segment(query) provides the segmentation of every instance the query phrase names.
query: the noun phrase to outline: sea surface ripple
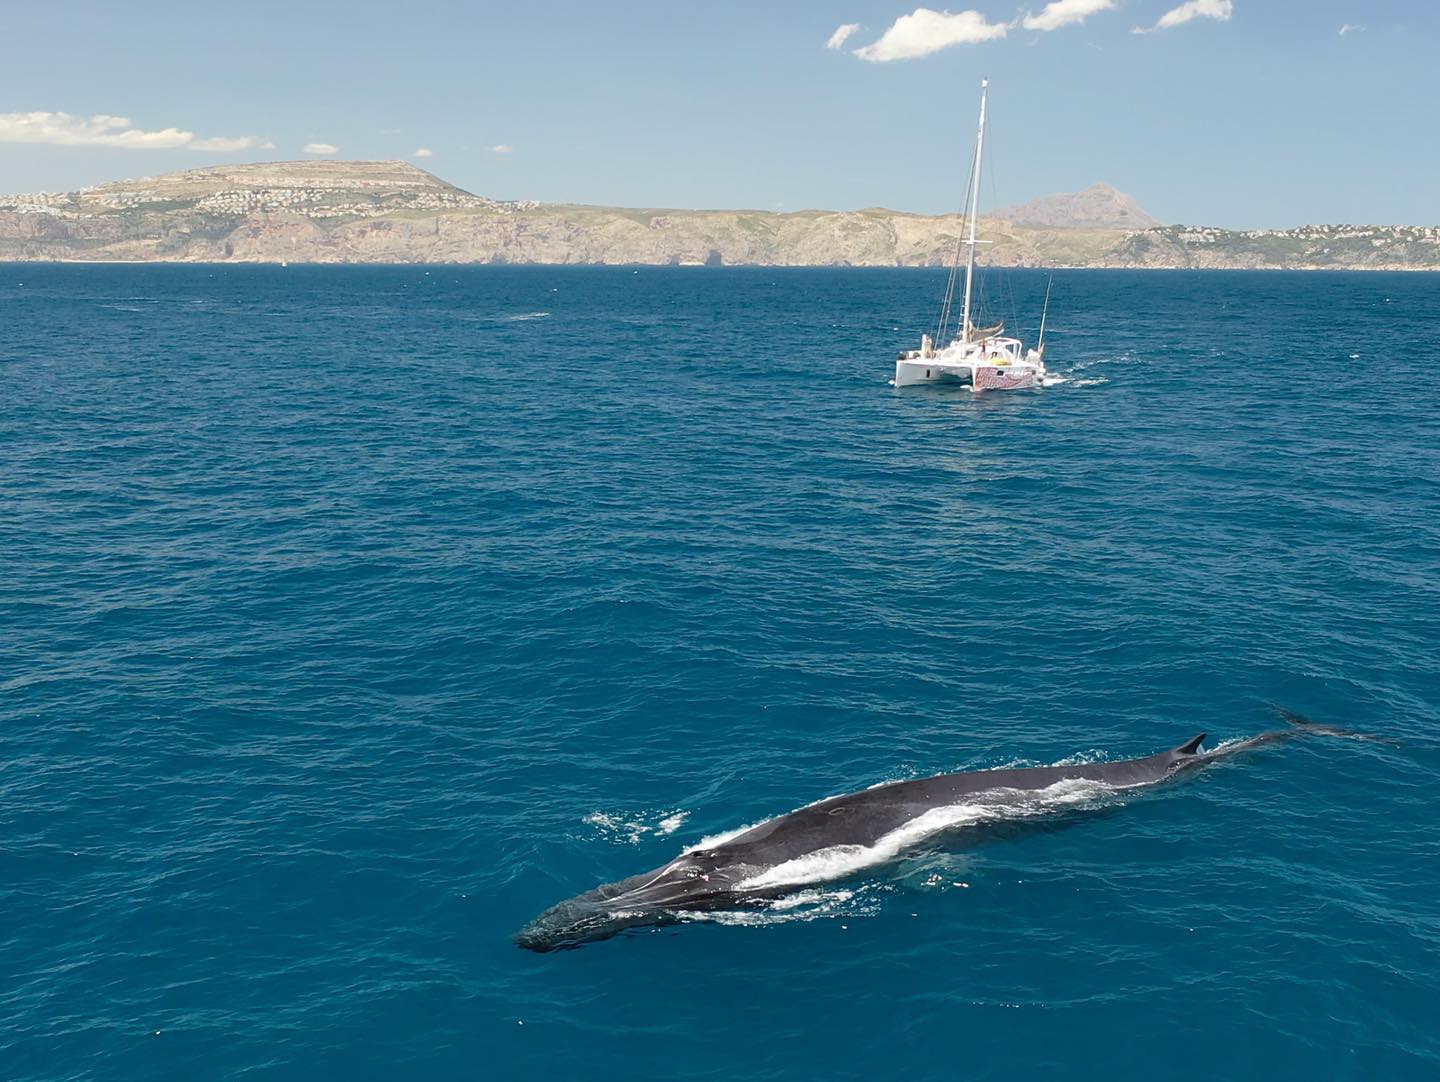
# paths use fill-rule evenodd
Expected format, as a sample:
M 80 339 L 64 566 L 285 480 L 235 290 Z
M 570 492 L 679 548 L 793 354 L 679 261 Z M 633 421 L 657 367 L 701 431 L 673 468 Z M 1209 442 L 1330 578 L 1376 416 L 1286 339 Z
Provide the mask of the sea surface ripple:
M 1037 394 L 889 388 L 893 358 L 933 320 L 941 272 L 735 269 L 8 266 L 0 273 L 0 1075 L 9 1080 L 210 1078 L 945 1079 L 1431 1079 L 1440 1075 L 1440 296 L 1433 275 L 1063 272 L 1055 277 L 1048 353 L 1068 382 Z M 1150 754 L 1203 731 L 1232 740 L 1278 724 L 1270 703 L 1384 738 L 1300 740 L 1151 793 L 984 844 L 933 844 L 799 896 L 766 919 L 724 916 L 540 957 L 515 948 L 512 933 L 555 900 L 659 864 L 702 838 L 883 780 L 1008 763 Z M 1009 277 L 1021 321 L 1035 322 L 1044 276 Z

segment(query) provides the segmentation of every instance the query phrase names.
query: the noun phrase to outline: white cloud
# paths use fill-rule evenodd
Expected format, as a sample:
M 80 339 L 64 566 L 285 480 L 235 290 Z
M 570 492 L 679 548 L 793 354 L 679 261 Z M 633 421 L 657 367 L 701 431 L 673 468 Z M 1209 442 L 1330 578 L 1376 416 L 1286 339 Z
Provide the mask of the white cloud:
M 425 147 L 420 147 L 414 151 L 414 157 L 423 159 L 433 157 L 434 153 L 432 149 Z
M 318 155 L 331 155 L 335 154 L 339 151 L 339 147 L 333 144 L 317 142 L 304 144 L 303 153 Z
M 193 132 L 172 127 L 157 131 L 147 131 L 133 127 L 129 118 L 104 114 L 82 117 L 62 112 L 0 113 L 0 142 L 34 143 L 65 146 L 107 146 L 134 149 L 167 149 L 186 148 L 195 150 L 228 152 L 256 148 L 268 148 L 274 145 L 255 136 L 197 138 Z
M 274 143 L 251 136 L 241 137 L 214 137 L 196 140 L 188 145 L 189 149 L 204 151 L 227 152 L 232 152 L 250 149 L 269 149 L 274 147 Z
M 826 42 L 825 48 L 832 50 L 839 50 L 851 36 L 861 29 L 861 24 L 853 23 L 840 25 Z
M 918 8 L 911 14 L 902 16 L 874 43 L 854 51 L 854 55 L 869 62 L 885 62 L 921 57 L 957 45 L 978 43 L 1005 37 L 1010 25 L 1002 23 L 992 24 L 978 11 L 970 10 L 954 13 Z
M 1027 15 L 1023 20 L 1023 27 L 1028 30 L 1047 32 L 1056 30 L 1065 26 L 1082 22 L 1091 15 L 1116 8 L 1116 0 L 1051 0 L 1038 15 Z
M 1339 35 L 1342 36 L 1352 33 L 1364 32 L 1366 28 L 1363 26 L 1345 23 L 1339 28 Z
M 1155 25 L 1149 28 L 1137 27 L 1133 28 L 1132 33 L 1145 33 L 1168 29 L 1185 24 L 1199 18 L 1208 18 L 1227 22 L 1231 17 L 1233 10 L 1232 0 L 1188 0 L 1162 15 Z
M 506 144 L 499 144 L 489 148 L 493 153 L 500 154 L 509 154 L 513 153 L 513 147 Z

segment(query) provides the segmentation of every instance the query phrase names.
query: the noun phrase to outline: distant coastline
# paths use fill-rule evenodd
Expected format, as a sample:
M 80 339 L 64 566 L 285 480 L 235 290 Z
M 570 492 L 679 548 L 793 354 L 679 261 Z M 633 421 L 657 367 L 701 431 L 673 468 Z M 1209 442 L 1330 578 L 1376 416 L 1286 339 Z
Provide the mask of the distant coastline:
M 951 260 L 963 224 L 957 215 L 927 216 L 876 208 L 854 211 L 667 210 L 501 201 L 473 195 L 405 162 L 304 161 L 208 168 L 54 194 L 0 196 L 0 261 L 124 263 L 491 264 L 667 266 L 944 266 Z M 1100 183 L 1082 192 L 1050 196 L 985 217 L 989 261 L 996 265 L 1065 269 L 1440 270 L 1440 227 L 1340 225 L 1241 231 L 1158 223 L 1124 193 Z
M 220 260 L 67 258 L 63 259 L 17 259 L 0 257 L 0 265 L 23 266 L 142 266 L 237 268 L 241 267 L 334 268 L 545 268 L 685 270 L 731 271 L 738 270 L 850 270 L 871 271 L 900 270 L 907 271 L 944 270 L 944 265 L 828 264 L 724 264 L 590 263 L 449 261 L 445 262 L 393 261 Z M 1356 273 L 1424 274 L 1440 272 L 1440 266 L 1395 265 L 1337 266 L 1259 266 L 1063 265 L 1059 264 L 1019 265 L 989 263 L 985 269 L 998 271 L 1019 270 L 1082 272 L 1135 271 L 1162 273 Z

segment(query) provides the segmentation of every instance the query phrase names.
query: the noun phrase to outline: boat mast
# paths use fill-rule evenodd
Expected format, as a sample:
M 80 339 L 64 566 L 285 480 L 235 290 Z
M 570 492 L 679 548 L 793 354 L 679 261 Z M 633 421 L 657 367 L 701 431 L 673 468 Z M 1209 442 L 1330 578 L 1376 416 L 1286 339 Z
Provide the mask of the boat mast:
M 968 246 L 963 305 L 962 342 L 969 342 L 972 327 L 971 308 L 973 274 L 975 258 L 978 205 L 988 89 L 988 79 L 982 79 L 982 94 L 972 188 L 970 200 L 970 216 Z
M 1039 338 L 1036 351 L 1043 354 L 1046 323 L 1048 315 L 1048 308 L 1053 282 L 1053 272 L 1047 281 L 1047 287 L 1040 325 Z

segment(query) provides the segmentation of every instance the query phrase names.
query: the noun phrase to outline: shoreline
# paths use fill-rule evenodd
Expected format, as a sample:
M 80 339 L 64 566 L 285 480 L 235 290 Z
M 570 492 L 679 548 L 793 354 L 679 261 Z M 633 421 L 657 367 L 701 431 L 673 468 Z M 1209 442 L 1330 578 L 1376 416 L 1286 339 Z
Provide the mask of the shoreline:
M 802 264 L 738 263 L 715 265 L 680 263 L 618 263 L 472 261 L 461 262 L 381 261 L 226 260 L 222 261 L 147 259 L 22 259 L 0 257 L 0 267 L 84 265 L 230 267 L 438 268 L 570 268 L 699 271 L 770 270 L 942 271 L 948 269 L 944 264 L 911 265 L 830 263 Z M 1036 265 L 993 264 L 987 270 L 1055 272 L 1153 271 L 1165 273 L 1184 272 L 1227 273 L 1247 272 L 1318 273 L 1440 273 L 1440 266 L 1389 265 L 1383 266 L 1318 266 L 1314 265 L 1206 266 L 1120 264 L 1104 266 L 1072 264 Z

